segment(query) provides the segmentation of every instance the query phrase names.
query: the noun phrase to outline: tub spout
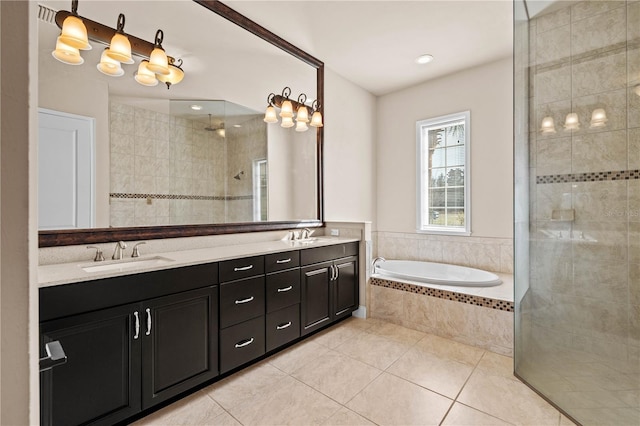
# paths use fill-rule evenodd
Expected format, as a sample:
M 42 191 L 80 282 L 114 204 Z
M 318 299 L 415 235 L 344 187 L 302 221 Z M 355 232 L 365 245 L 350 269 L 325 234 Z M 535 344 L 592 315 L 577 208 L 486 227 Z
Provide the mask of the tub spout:
M 376 257 L 372 262 L 372 274 L 375 274 L 376 272 L 377 263 L 380 261 L 384 262 L 387 260 L 383 257 Z

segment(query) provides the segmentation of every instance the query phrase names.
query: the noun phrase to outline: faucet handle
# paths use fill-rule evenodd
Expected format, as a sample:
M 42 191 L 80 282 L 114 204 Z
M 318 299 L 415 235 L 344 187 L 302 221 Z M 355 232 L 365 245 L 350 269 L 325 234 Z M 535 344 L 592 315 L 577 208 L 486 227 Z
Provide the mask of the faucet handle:
M 96 262 L 100 261 L 104 261 L 105 259 L 103 254 L 102 249 L 96 246 L 87 246 L 87 249 L 96 249 L 96 254 L 94 260 Z
M 136 246 L 133 247 L 132 256 L 130 257 L 135 258 L 140 256 L 140 255 L 138 247 L 140 245 L 146 244 L 146 242 L 140 242 L 134 245 Z

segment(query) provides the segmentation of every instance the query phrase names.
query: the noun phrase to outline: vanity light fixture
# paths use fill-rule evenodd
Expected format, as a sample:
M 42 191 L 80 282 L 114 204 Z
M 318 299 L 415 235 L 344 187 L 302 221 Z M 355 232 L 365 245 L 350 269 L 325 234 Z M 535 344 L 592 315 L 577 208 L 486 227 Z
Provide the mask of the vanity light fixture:
M 268 94 L 268 104 L 265 113 L 264 121 L 268 123 L 278 123 L 278 115 L 282 118 L 281 127 L 288 128 L 295 126 L 295 131 L 302 132 L 308 130 L 308 126 L 317 127 L 323 127 L 322 116 L 317 99 L 313 102 L 311 107 L 304 104 L 307 102 L 307 96 L 303 93 L 298 97 L 296 101 L 290 99 L 291 89 L 285 86 L 280 96 L 273 93 Z M 276 107 L 280 109 L 280 113 L 276 114 Z M 295 118 L 296 122 L 294 124 L 294 110 L 295 112 Z M 311 114 L 311 119 L 308 118 Z
M 162 46 L 163 38 L 163 31 L 157 29 L 154 44 L 129 34 L 124 34 L 125 14 L 119 14 L 116 29 L 77 15 L 78 0 L 72 0 L 71 12 L 62 10 L 56 12 L 55 21 L 62 31 L 56 42 L 56 48 L 52 53 L 55 58 L 64 63 L 74 65 L 81 65 L 84 61 L 80 54 L 80 50 L 88 50 L 92 48 L 88 39 L 108 46 L 101 56 L 97 69 L 104 74 L 116 77 L 123 75 L 124 71 L 120 64 L 134 64 L 133 54 L 143 58 L 142 62 L 139 66 L 135 78 L 139 83 L 148 86 L 155 86 L 160 81 L 164 82 L 169 89 L 172 84 L 176 84 L 183 80 L 185 74 L 182 68 L 182 60 L 167 56 Z
M 573 130 L 577 130 L 580 128 L 580 124 L 579 119 L 577 113 L 570 113 L 566 115 L 564 126 L 565 131 Z
M 541 124 L 541 128 L 540 130 L 542 134 L 551 134 L 556 133 L 554 121 L 553 117 L 549 116 L 545 116 L 547 117 L 544 117 Z
M 601 108 L 600 108 L 593 110 L 590 124 L 590 128 L 597 128 L 606 126 L 606 122 L 608 121 L 605 110 Z

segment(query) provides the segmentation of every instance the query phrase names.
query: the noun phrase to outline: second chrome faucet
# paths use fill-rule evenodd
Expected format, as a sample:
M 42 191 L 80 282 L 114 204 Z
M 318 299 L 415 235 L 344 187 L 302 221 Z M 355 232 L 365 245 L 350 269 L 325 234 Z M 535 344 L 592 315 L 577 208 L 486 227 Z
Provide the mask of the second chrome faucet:
M 126 249 L 127 245 L 122 241 L 118 241 L 114 250 L 112 257 L 113 260 L 121 260 L 123 257 L 124 249 Z

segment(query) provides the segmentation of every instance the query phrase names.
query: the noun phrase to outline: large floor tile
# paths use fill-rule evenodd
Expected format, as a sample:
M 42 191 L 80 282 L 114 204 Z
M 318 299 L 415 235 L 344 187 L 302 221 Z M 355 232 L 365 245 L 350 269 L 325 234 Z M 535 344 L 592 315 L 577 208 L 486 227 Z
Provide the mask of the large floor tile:
M 250 400 L 256 396 L 269 391 L 281 380 L 287 376 L 285 373 L 265 362 L 249 367 L 230 376 L 204 389 L 211 398 L 218 402 L 221 406 L 227 410 L 247 400 Z
M 513 376 L 508 377 L 499 373 L 502 368 L 496 368 L 498 375 L 485 370 L 476 369 L 465 385 L 457 400 L 462 403 L 511 423 L 520 425 L 557 426 L 559 421 L 559 412 L 545 401 L 533 391 Z
M 427 335 L 425 333 L 407 328 L 396 324 L 384 322 L 380 322 L 374 325 L 367 330 L 370 333 L 378 335 L 398 342 L 413 345 Z
M 432 353 L 442 358 L 445 358 L 460 362 L 468 365 L 475 366 L 481 358 L 485 351 L 479 348 L 461 343 L 431 334 L 427 334 L 416 344 L 416 348 L 420 349 L 426 352 Z
M 216 419 L 220 416 L 226 413 L 222 407 L 214 401 L 203 391 L 199 391 L 156 412 L 134 423 L 135 426 L 152 425 L 194 425 L 217 424 Z
M 323 425 L 330 426 L 371 426 L 375 425 L 375 424 L 354 412 L 344 407 L 336 413 L 327 420 Z
M 393 374 L 424 387 L 428 389 L 454 399 L 458 394 L 473 371 L 474 367 L 429 353 L 413 348 L 400 357 L 397 361 L 388 368 L 387 372 Z
M 477 369 L 489 374 L 505 377 L 510 379 L 514 379 L 514 363 L 513 358 L 487 351 L 483 355 L 477 366 Z
M 347 341 L 356 337 L 364 332 L 363 330 L 356 327 L 343 326 L 341 323 L 339 325 L 320 332 L 310 338 L 311 341 L 326 347 L 332 349 Z
M 291 377 L 288 376 L 278 382 L 279 386 L 245 401 L 228 411 L 244 425 L 318 425 L 323 423 L 340 409 L 341 405 L 308 386 Z
M 444 420 L 441 424 L 443 426 L 460 426 L 464 425 L 483 426 L 507 426 L 511 424 L 472 408 L 456 402 L 451 409 Z
M 382 370 L 386 369 L 409 349 L 410 345 L 391 340 L 377 335 L 366 332 L 344 342 L 335 348 L 337 351 Z
M 438 425 L 447 412 L 453 401 L 421 387 L 389 374 L 384 373 L 373 382 L 347 404 L 348 408 L 379 425 Z
M 567 413 L 571 415 L 584 426 L 614 426 L 636 426 L 640 424 L 640 411 L 632 408 L 622 409 L 618 408 L 614 409 L 610 408 L 593 408 L 591 409 L 578 409 L 569 411 Z
M 283 371 L 290 374 L 308 363 L 316 360 L 324 355 L 330 349 L 313 341 L 303 341 L 279 353 L 274 355 L 268 359 L 268 363 Z
M 365 363 L 352 359 L 345 355 L 335 351 L 328 351 L 317 358 L 317 359 L 295 371 L 292 375 L 299 380 L 337 401 L 342 404 L 347 402 L 378 376 L 383 372 Z

